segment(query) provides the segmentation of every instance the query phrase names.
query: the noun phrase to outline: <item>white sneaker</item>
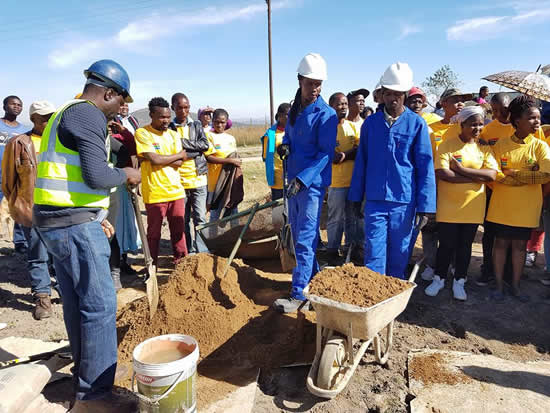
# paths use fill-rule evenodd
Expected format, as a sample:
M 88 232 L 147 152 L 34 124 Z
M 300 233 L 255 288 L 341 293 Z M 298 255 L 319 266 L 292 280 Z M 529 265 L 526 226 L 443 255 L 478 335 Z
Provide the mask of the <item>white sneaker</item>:
M 453 294 L 454 298 L 461 301 L 465 301 L 467 299 L 467 295 L 464 288 L 465 280 L 463 279 L 454 279 L 453 282 Z
M 426 281 L 432 281 L 434 277 L 435 273 L 433 268 L 427 265 L 421 275 L 421 278 Z
M 432 282 L 427 288 L 426 286 L 425 293 L 426 295 L 434 297 L 438 294 L 440 290 L 444 288 L 445 283 L 445 279 L 441 279 L 438 275 L 434 275 L 434 277 Z
M 535 252 L 527 252 L 526 254 L 525 267 L 530 267 L 530 268 L 534 266 L 536 261 L 537 255 L 537 253 Z

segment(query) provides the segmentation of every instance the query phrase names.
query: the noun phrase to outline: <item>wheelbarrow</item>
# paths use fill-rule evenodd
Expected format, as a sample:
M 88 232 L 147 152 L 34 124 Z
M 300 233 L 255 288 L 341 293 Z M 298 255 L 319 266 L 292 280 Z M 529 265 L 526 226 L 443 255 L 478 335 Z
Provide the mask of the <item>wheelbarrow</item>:
M 309 293 L 309 284 L 304 291 L 304 295 L 311 303 L 316 313 L 317 336 L 316 341 L 316 354 L 307 378 L 307 388 L 313 394 L 320 397 L 331 399 L 340 393 L 347 385 L 363 356 L 372 344 L 376 361 L 382 365 L 387 364 L 393 343 L 393 328 L 395 318 L 404 311 L 416 285 L 414 281 L 422 263 L 423 258 L 416 262 L 409 278 L 410 287 L 401 293 L 369 307 L 362 307 L 340 302 L 314 295 Z M 381 335 L 384 328 L 386 337 L 384 345 L 382 345 Z

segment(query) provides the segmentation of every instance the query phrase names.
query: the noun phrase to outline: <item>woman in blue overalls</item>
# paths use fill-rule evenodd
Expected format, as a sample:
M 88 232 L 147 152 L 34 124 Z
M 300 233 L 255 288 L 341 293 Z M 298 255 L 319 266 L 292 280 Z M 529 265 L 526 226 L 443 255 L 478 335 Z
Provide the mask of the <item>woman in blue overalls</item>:
M 276 300 L 273 305 L 276 311 L 283 313 L 295 312 L 305 299 L 302 291 L 319 269 L 315 254 L 319 238 L 320 213 L 326 188 L 331 185 L 332 160 L 336 144 L 336 137 L 338 120 L 335 112 L 320 96 L 322 82 L 327 79 L 326 63 L 320 55 L 311 52 L 303 58 L 298 68 L 299 88 L 289 114 L 282 146 L 278 146 L 278 153 L 282 159 L 287 159 L 287 176 L 289 183 L 287 190 L 289 206 L 289 217 L 295 249 L 296 265 L 293 271 L 291 296 Z

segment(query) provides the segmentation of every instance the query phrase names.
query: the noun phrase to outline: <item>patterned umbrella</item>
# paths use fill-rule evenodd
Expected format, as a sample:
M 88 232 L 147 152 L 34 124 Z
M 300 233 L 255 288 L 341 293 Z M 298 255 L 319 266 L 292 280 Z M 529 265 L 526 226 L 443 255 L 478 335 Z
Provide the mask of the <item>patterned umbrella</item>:
M 483 79 L 536 98 L 546 101 L 550 101 L 550 77 L 540 73 L 541 72 L 511 71 L 507 71 L 483 77 Z

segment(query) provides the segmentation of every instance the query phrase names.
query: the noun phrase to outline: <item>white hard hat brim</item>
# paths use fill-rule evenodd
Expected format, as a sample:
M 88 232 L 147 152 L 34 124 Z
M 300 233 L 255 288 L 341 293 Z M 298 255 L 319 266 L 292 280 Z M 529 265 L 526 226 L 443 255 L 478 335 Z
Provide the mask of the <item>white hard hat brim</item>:
M 410 86 L 406 85 L 388 85 L 382 84 L 381 87 L 383 88 L 392 90 L 400 92 L 409 92 L 412 87 L 412 83 Z
M 319 74 L 313 73 L 308 74 L 304 74 L 298 73 L 303 77 L 308 78 L 314 80 L 325 81 L 327 80 L 327 76 Z

